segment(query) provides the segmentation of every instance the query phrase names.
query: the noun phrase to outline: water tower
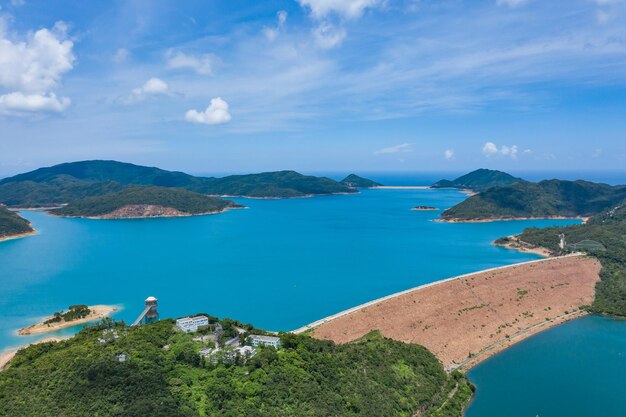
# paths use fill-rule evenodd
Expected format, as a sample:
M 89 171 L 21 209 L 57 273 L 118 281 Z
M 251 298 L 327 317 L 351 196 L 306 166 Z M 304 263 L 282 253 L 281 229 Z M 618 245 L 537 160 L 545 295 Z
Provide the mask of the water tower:
M 159 314 L 157 310 L 158 302 L 157 298 L 153 296 L 149 296 L 145 301 L 146 311 L 144 318 L 144 323 L 150 323 L 159 320 Z

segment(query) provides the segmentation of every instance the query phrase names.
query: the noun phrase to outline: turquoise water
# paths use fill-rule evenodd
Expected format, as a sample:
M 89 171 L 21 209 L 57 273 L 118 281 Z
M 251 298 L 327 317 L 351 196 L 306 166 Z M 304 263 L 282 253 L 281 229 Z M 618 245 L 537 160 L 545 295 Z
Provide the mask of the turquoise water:
M 16 330 L 37 321 L 42 317 L 75 303 L 120 305 L 124 308 L 114 317 L 131 322 L 142 311 L 144 299 L 150 295 L 159 297 L 161 316 L 173 317 L 202 312 L 235 318 L 271 330 L 290 330 L 358 304 L 415 286 L 467 272 L 534 259 L 534 255 L 523 254 L 491 246 L 491 242 L 498 237 L 519 232 L 526 227 L 569 223 L 565 221 L 528 221 L 473 224 L 448 224 L 433 222 L 438 213 L 410 211 L 410 207 L 420 204 L 446 208 L 463 200 L 466 196 L 454 190 L 365 190 L 360 194 L 285 200 L 238 200 L 250 208 L 212 216 L 162 219 L 112 220 L 65 219 L 52 217 L 40 212 L 22 212 L 40 233 L 34 236 L 0 243 L 0 350 L 35 339 L 15 335 Z
M 588 316 L 564 324 L 538 334 L 502 352 L 479 365 L 468 374 L 477 389 L 475 399 L 467 411 L 466 417 L 622 417 L 626 415 L 626 321 L 597 316 Z

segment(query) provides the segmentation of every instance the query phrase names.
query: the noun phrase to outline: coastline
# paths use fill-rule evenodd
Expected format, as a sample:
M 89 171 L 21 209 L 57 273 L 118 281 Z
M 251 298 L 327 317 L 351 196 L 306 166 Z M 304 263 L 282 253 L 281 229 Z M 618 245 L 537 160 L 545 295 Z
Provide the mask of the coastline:
M 599 262 L 579 254 L 542 259 L 470 273 L 423 285 L 371 301 L 316 321 L 293 331 L 295 333 L 310 332 L 313 337 L 344 343 L 359 337 L 374 329 L 380 330 L 385 336 L 405 342 L 422 344 L 437 356 L 448 371 L 459 368 L 468 369 L 499 352 L 537 333 L 586 314 L 582 307 L 592 302 L 595 292 L 595 284 L 598 280 Z
M 577 216 L 541 216 L 519 217 L 512 217 L 482 218 L 469 218 L 465 219 L 461 218 L 441 218 L 434 220 L 435 222 L 446 223 L 485 223 L 501 221 L 512 221 L 535 220 L 581 220 L 584 225 L 589 219 L 589 217 Z
M 18 239 L 34 235 L 38 233 L 37 230 L 33 229 L 32 231 L 18 234 L 1 237 L 0 238 L 0 242 L 8 241 L 9 240 Z
M 60 218 L 77 218 L 95 220 L 118 220 L 141 219 L 170 218 L 186 217 L 203 216 L 220 214 L 232 210 L 248 208 L 244 206 L 238 207 L 227 207 L 221 210 L 213 211 L 211 212 L 195 213 L 178 212 L 177 214 L 157 215 L 151 216 L 130 216 L 120 217 L 114 216 L 108 217 L 111 213 L 98 216 L 74 216 L 60 215 L 46 210 L 45 212 L 49 215 Z
M 547 258 L 553 256 L 552 252 L 548 249 L 540 246 L 535 246 L 519 240 L 518 235 L 507 236 L 508 242 L 501 242 L 496 241 L 492 242 L 492 245 L 524 253 L 528 253 L 538 255 Z
M 116 306 L 102 305 L 97 305 L 93 306 L 89 306 L 90 314 L 83 318 L 66 322 L 66 321 L 49 324 L 44 324 L 45 320 L 41 322 L 19 329 L 17 333 L 20 335 L 34 335 L 46 333 L 72 327 L 91 322 L 96 321 L 109 316 L 114 313 L 119 311 L 120 307 Z M 50 318 L 49 316 L 46 320 Z
M 19 347 L 0 352 L 0 372 L 6 369 L 19 350 L 27 347 L 32 345 L 51 342 L 57 342 L 68 339 L 70 336 L 65 337 L 50 337 L 39 340 Z

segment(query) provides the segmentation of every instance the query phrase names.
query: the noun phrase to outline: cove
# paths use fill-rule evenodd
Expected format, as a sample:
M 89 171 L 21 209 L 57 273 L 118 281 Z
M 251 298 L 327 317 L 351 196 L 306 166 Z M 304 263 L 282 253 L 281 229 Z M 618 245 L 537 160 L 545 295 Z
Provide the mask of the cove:
M 22 212 L 40 233 L 34 236 L 0 243 L 0 350 L 47 336 L 27 337 L 15 335 L 16 330 L 72 304 L 116 304 L 124 308 L 113 317 L 131 323 L 142 310 L 144 299 L 151 294 L 158 297 L 161 317 L 174 317 L 203 312 L 223 317 L 230 317 L 272 330 L 290 330 L 351 307 L 395 292 L 456 275 L 534 259 L 538 256 L 508 250 L 490 245 L 496 238 L 517 233 L 527 227 L 566 224 L 573 222 L 564 220 L 520 221 L 467 224 L 451 224 L 434 222 L 439 212 L 411 211 L 411 206 L 426 205 L 446 209 L 467 197 L 456 190 L 389 190 L 373 189 L 356 194 L 285 200 L 236 199 L 249 208 L 216 215 L 180 218 L 116 220 L 63 219 L 32 211 Z M 70 334 L 78 329 L 68 329 L 55 334 Z

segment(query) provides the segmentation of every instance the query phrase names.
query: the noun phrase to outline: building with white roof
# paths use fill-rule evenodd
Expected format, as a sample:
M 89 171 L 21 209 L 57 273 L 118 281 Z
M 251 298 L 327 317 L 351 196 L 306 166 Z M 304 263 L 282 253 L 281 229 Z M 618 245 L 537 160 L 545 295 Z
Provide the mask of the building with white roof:
M 280 348 L 280 339 L 279 337 L 259 335 L 250 335 L 252 346 L 270 346 L 276 348 Z
M 197 331 L 199 327 L 204 326 L 208 326 L 209 322 L 208 317 L 200 315 L 202 316 L 180 318 L 176 320 L 176 324 L 177 328 L 183 331 L 188 333 Z

